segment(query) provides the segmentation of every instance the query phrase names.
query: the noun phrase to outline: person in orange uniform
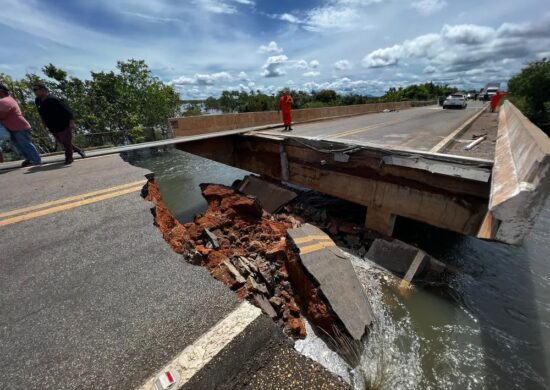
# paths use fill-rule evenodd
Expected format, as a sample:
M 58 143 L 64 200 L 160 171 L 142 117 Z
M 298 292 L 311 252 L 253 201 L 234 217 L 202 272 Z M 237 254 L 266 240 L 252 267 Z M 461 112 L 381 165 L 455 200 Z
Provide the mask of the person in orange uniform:
M 293 130 L 291 126 L 292 122 L 292 116 L 291 112 L 292 108 L 293 100 L 292 96 L 289 93 L 289 89 L 284 89 L 283 94 L 280 98 L 279 103 L 279 112 L 283 111 L 282 112 L 282 116 L 284 125 L 284 131 L 291 131 Z

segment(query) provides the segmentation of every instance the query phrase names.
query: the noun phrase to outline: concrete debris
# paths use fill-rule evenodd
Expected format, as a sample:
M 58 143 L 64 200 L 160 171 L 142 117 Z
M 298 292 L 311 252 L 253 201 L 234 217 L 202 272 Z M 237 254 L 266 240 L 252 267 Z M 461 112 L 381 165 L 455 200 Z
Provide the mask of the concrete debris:
M 388 241 L 381 239 L 376 239 L 371 246 L 367 254 L 367 258 L 379 264 L 390 271 L 401 276 L 405 275 L 417 253 L 418 249 L 411 245 L 405 243 L 399 240 Z M 424 268 L 418 270 L 420 274 Z
M 270 302 L 266 299 L 264 295 L 258 294 L 254 294 L 254 298 L 259 307 L 261 308 L 263 312 L 273 319 L 277 318 L 278 317 L 277 313 L 273 308 L 273 307 Z
M 201 253 L 196 250 L 191 250 L 188 255 L 187 257 L 187 261 L 192 264 L 196 265 L 200 265 L 202 263 L 203 259 L 203 257 Z
M 293 191 L 284 188 L 278 185 L 262 179 L 256 176 L 249 175 L 245 178 L 239 188 L 240 191 L 247 195 L 257 198 L 264 209 L 269 213 L 273 213 L 289 202 L 296 198 L 297 194 Z
M 274 307 L 278 310 L 283 306 L 284 302 L 280 297 L 274 296 L 270 298 L 269 301 L 272 305 Z
M 268 295 L 269 293 L 268 289 L 267 288 L 264 284 L 257 283 L 255 279 L 251 276 L 248 276 L 247 280 L 246 281 L 247 288 L 251 291 L 253 291 L 264 295 Z
M 252 271 L 245 262 L 242 261 L 240 257 L 235 257 L 231 260 L 233 264 L 239 271 L 244 277 L 246 277 L 251 274 L 252 274 Z
M 209 242 L 211 244 L 211 248 L 216 249 L 218 249 L 220 245 L 219 244 L 216 235 L 212 233 L 209 229 L 204 229 L 204 234 L 206 238 Z
M 269 264 L 263 259 L 259 258 L 257 258 L 256 262 L 259 273 L 264 281 L 270 286 L 273 285 L 273 278 Z
M 399 240 L 387 241 L 383 239 L 376 239 L 372 244 L 366 256 L 369 260 L 373 261 L 397 275 L 401 277 L 405 276 L 419 253 L 419 249 L 413 246 Z M 425 254 L 418 264 L 414 264 L 414 275 L 409 277 L 409 281 L 416 281 L 431 282 L 440 280 L 442 277 L 459 272 L 458 270 L 444 264 L 428 254 Z
M 251 272 L 252 273 L 256 273 L 256 275 L 259 271 L 255 263 L 255 262 L 250 261 L 248 258 L 241 256 L 240 255 L 239 259 Z
M 221 263 L 212 271 L 212 275 L 217 279 L 223 282 L 229 286 L 234 289 L 244 284 L 246 281 L 234 266 L 227 260 L 226 260 Z

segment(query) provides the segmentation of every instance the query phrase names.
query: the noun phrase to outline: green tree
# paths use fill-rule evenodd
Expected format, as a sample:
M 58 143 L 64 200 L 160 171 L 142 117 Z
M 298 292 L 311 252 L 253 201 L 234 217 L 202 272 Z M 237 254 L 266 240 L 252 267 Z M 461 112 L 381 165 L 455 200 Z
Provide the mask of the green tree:
M 328 105 L 338 105 L 340 101 L 340 98 L 336 91 L 327 89 L 326 90 L 322 90 L 314 94 L 314 99 L 319 102 L 324 103 Z
M 213 97 L 208 97 L 204 102 L 205 109 L 210 110 L 219 110 L 220 108 L 219 103 L 217 99 Z
M 508 83 L 508 89 L 511 95 L 511 98 L 514 103 L 530 120 L 539 125 L 547 125 L 549 121 L 550 103 L 550 61 L 545 58 L 541 60 L 529 63 L 521 72 L 510 79 Z

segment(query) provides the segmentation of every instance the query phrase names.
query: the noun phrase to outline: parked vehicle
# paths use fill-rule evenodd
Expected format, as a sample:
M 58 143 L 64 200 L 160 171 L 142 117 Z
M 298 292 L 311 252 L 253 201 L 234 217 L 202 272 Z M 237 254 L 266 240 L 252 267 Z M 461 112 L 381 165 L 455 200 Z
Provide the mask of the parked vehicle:
M 449 96 L 448 96 L 443 103 L 443 109 L 452 108 L 456 108 L 465 109 L 467 106 L 467 104 L 465 96 L 461 94 L 453 94 Z

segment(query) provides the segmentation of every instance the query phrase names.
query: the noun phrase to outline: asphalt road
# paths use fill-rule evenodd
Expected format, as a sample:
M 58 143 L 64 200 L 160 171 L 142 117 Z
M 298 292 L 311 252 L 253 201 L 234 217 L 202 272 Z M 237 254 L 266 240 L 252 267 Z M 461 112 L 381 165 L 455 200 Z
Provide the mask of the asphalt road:
M 438 106 L 421 107 L 392 112 L 371 114 L 304 124 L 296 124 L 293 131 L 281 133 L 288 137 L 300 137 L 315 138 L 353 143 L 358 141 L 371 143 L 383 146 L 390 146 L 427 151 L 431 149 L 461 125 L 478 112 L 482 106 L 482 102 L 470 101 L 467 108 L 462 110 L 457 109 L 445 110 Z M 281 135 L 280 130 L 260 131 L 264 134 Z
M 96 195 L 82 198 L 93 201 L 88 203 L 73 200 L 41 208 L 22 210 L 24 208 L 140 180 L 147 171 L 127 164 L 117 155 L 79 161 L 68 167 L 58 164 L 0 172 L 0 381 L 0 389 L 128 389 L 137 388 L 222 319 L 235 310 L 240 303 L 234 293 L 211 277 L 204 268 L 188 264 L 167 245 L 154 225 L 149 204 L 140 197 L 139 185 L 130 187 L 130 192 L 104 199 Z M 262 371 L 271 389 L 281 384 L 277 370 L 272 361 L 261 356 L 289 356 L 297 362 L 298 377 L 287 376 L 300 386 L 300 377 L 344 386 L 319 366 L 293 352 L 292 346 L 274 323 L 262 315 L 222 351 L 222 356 L 206 366 L 208 382 L 194 379 L 195 389 L 207 388 L 212 381 L 227 388 L 238 388 L 233 379 Z M 16 220 L 22 214 L 27 220 Z

